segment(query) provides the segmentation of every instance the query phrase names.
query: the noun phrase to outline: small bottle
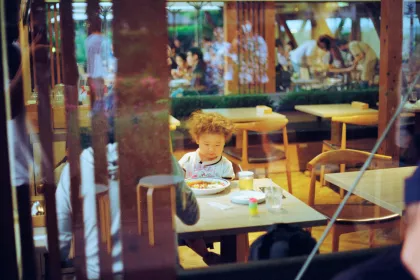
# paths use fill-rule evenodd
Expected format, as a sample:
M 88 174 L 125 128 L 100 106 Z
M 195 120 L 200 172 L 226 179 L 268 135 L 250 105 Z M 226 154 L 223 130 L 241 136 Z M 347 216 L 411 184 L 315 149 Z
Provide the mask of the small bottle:
M 258 215 L 258 204 L 257 199 L 253 198 L 250 198 L 249 201 L 249 212 L 250 216 L 254 216 Z

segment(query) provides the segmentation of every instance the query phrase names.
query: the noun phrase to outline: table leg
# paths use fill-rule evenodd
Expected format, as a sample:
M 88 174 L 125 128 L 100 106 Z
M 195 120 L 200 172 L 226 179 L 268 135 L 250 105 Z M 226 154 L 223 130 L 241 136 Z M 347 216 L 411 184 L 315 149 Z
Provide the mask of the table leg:
M 342 127 L 342 123 L 338 122 L 332 122 L 331 120 L 331 143 L 335 145 L 341 146 L 341 139 Z
M 248 234 L 240 234 L 236 235 L 222 236 L 221 239 L 221 256 L 224 262 L 247 262 L 249 251 L 249 243 Z
M 244 131 L 240 130 L 236 133 L 235 137 L 236 139 L 236 143 L 235 145 L 237 149 L 242 149 L 243 136 L 243 132 Z

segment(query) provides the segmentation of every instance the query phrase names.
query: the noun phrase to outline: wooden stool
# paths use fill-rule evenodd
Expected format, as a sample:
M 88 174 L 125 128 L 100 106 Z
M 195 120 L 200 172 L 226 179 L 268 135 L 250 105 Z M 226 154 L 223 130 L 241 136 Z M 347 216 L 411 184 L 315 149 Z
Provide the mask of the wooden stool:
M 173 230 L 176 230 L 175 218 L 174 217 L 176 213 L 175 206 L 176 201 L 175 192 L 175 186 L 183 182 L 184 178 L 180 176 L 166 175 L 154 175 L 142 178 L 137 186 L 137 203 L 138 229 L 139 235 L 142 235 L 142 229 L 141 206 L 141 187 L 147 188 L 147 205 L 148 225 L 149 245 L 153 247 L 155 243 L 154 226 L 154 216 L 153 193 L 155 189 L 170 189 L 172 220 L 173 226 Z
M 101 235 L 101 241 L 107 245 L 107 250 L 109 254 L 111 251 L 111 229 L 110 211 L 109 192 L 109 188 L 106 186 L 97 184 L 96 187 L 97 210 L 99 214 L 99 218 Z

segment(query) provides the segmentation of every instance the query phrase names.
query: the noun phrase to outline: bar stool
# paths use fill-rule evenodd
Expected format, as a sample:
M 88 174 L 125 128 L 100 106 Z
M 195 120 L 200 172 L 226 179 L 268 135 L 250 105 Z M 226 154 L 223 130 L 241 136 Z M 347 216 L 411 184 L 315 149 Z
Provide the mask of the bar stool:
M 155 237 L 154 230 L 155 232 L 154 219 L 154 213 L 153 196 L 154 190 L 160 189 L 158 190 L 169 189 L 170 191 L 170 204 L 172 216 L 172 227 L 175 232 L 176 228 L 175 219 L 174 217 L 176 213 L 176 204 L 175 200 L 176 200 L 175 186 L 183 182 L 184 178 L 180 176 L 168 175 L 154 175 L 141 178 L 137 187 L 137 207 L 138 227 L 138 231 L 139 235 L 142 235 L 142 223 L 141 188 L 147 188 L 147 212 L 148 222 L 147 220 L 148 229 L 149 245 L 154 247 L 155 243 Z M 183 205 L 185 205 L 185 196 L 183 199 Z

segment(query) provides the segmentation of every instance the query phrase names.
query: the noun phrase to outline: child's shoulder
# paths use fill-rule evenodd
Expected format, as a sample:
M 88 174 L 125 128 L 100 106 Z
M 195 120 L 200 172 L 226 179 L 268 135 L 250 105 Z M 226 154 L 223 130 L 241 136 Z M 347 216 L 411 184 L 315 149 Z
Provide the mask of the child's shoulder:
M 185 162 L 191 160 L 195 157 L 196 152 L 195 151 L 193 152 L 189 152 L 183 155 L 181 159 L 178 161 L 182 161 Z

